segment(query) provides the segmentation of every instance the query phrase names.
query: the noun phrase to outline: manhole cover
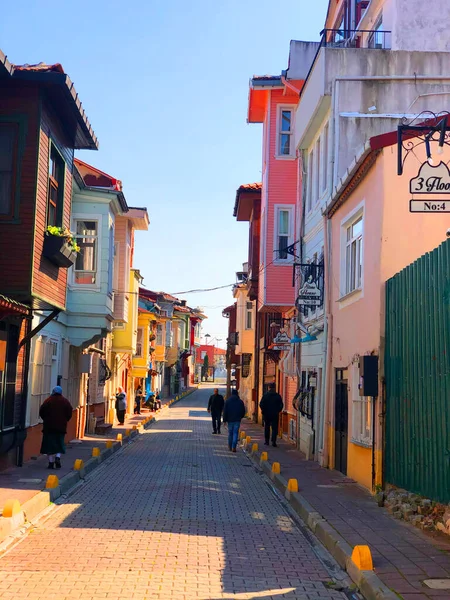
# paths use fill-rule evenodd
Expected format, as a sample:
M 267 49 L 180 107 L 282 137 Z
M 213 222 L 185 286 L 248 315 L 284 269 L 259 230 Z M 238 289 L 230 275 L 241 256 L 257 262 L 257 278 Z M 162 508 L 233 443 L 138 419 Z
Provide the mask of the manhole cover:
M 425 585 L 432 589 L 441 590 L 446 590 L 450 589 L 450 579 L 428 579 L 423 582 Z

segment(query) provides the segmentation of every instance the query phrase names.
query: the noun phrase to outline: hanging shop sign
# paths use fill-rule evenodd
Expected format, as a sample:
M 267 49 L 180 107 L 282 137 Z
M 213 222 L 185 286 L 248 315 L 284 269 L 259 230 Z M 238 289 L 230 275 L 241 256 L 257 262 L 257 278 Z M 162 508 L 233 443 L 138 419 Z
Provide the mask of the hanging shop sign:
M 437 213 L 450 212 L 450 171 L 447 165 L 443 162 L 436 166 L 431 165 L 427 161 L 421 165 L 417 176 L 410 180 L 410 193 L 414 195 L 422 195 L 433 196 L 433 198 L 419 199 L 410 199 L 410 212 L 425 213 Z M 437 194 L 442 197 L 436 198 Z M 441 196 L 446 195 L 447 197 Z
M 270 349 L 280 351 L 287 351 L 291 349 L 290 338 L 286 332 L 279 332 L 275 337 L 272 344 L 270 345 Z
M 323 264 L 308 264 L 306 265 L 299 265 L 303 268 L 306 268 L 306 272 L 303 284 L 299 291 L 299 293 L 296 301 L 296 305 L 298 308 L 306 306 L 307 307 L 318 307 L 322 305 L 322 295 L 321 282 L 323 282 Z

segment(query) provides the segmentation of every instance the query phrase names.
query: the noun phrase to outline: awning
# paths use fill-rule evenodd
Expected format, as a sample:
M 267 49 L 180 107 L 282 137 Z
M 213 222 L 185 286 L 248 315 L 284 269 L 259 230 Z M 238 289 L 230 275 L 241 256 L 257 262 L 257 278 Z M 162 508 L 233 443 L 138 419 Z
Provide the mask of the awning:
M 1 294 L 0 295 L 0 311 L 2 314 L 6 313 L 13 314 L 17 314 L 28 315 L 31 309 L 30 307 L 15 300 L 7 297 Z

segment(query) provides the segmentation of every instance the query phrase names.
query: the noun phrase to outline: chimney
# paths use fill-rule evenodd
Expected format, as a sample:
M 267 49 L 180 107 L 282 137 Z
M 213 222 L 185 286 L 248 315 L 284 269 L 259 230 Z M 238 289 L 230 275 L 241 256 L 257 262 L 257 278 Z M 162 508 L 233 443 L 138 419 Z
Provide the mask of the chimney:
M 185 300 L 181 300 L 181 306 L 185 307 L 186 306 L 186 302 L 188 301 Z

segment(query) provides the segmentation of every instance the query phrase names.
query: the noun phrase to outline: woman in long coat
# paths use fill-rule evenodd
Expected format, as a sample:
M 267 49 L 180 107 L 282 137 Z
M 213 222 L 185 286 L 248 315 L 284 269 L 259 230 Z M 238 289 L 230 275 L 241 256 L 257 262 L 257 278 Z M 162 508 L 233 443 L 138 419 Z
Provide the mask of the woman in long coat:
M 125 415 L 127 407 L 127 398 L 123 388 L 119 387 L 116 395 L 116 399 L 115 406 L 117 418 L 120 425 L 124 424 Z
M 56 386 L 53 390 L 51 396 L 46 399 L 40 408 L 39 415 L 43 422 L 43 435 L 41 447 L 41 453 L 48 455 L 48 469 L 61 468 L 61 454 L 65 454 L 65 445 L 64 440 L 67 429 L 67 424 L 72 417 L 73 411 L 72 406 L 68 400 L 62 395 L 62 387 Z

